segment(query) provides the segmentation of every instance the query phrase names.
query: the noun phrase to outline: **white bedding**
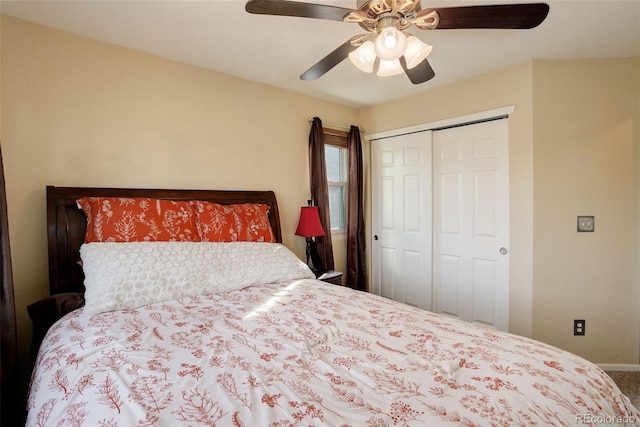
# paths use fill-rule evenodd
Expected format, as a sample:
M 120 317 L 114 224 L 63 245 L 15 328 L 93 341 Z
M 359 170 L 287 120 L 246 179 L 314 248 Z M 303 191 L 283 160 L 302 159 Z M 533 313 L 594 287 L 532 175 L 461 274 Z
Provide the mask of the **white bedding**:
M 119 309 L 132 309 L 151 303 L 171 300 L 188 296 L 204 295 L 239 289 L 260 283 L 276 283 L 288 280 L 315 277 L 308 267 L 287 248 L 279 243 L 233 242 L 218 243 L 202 242 L 148 242 L 106 243 L 98 242 L 81 245 L 80 251 L 85 277 L 85 313 L 92 314 Z
M 541 343 L 454 320 L 376 296 L 312 280 L 307 279 L 249 286 L 238 290 L 154 303 L 127 311 L 112 311 L 90 316 L 79 309 L 54 325 L 45 338 L 34 373 L 28 405 L 28 426 L 298 426 L 569 426 L 602 422 L 607 425 L 640 425 L 640 414 L 600 368 L 576 356 Z

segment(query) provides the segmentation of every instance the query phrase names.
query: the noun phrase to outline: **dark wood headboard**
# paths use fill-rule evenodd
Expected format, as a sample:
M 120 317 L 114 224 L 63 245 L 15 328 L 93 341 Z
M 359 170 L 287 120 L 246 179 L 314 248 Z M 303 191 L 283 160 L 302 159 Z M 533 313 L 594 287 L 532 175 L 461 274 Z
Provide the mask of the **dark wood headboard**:
M 85 197 L 144 197 L 175 200 L 200 200 L 214 202 L 220 204 L 251 203 L 262 203 L 270 206 L 269 217 L 272 229 L 277 242 L 282 242 L 279 214 L 275 193 L 271 191 L 236 191 L 214 190 L 179 190 L 68 187 L 47 186 L 47 221 L 50 295 L 68 292 L 84 292 L 84 274 L 79 263 L 80 259 L 79 249 L 84 241 L 86 226 L 86 219 L 83 212 L 77 207 L 76 200 Z

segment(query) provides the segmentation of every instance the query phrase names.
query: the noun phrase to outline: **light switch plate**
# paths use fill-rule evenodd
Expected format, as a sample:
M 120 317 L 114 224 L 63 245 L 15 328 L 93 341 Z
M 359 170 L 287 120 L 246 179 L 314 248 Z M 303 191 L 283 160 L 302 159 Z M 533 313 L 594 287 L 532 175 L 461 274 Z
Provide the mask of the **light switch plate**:
M 594 230 L 594 216 L 578 216 L 577 219 L 577 231 L 580 232 L 593 232 Z

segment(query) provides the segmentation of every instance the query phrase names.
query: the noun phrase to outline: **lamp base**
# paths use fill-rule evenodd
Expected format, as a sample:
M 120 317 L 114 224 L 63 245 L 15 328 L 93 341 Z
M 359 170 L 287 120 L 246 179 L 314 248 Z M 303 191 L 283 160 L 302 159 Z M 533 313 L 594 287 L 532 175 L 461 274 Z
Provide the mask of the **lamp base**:
M 315 268 L 311 262 L 311 247 L 312 239 L 311 237 L 307 237 L 306 239 L 305 237 L 306 243 L 306 259 L 307 265 L 311 271 L 315 274 L 318 270 L 319 269 Z

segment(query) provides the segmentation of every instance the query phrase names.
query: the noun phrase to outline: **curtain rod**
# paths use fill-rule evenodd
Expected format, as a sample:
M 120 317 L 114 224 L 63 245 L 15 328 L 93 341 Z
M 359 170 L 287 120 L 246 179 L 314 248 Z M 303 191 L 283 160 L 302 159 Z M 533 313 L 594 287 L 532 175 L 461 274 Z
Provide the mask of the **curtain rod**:
M 350 126 L 347 126 L 333 123 L 329 122 L 323 122 L 323 124 L 325 124 L 331 127 L 344 129 L 348 131 L 349 129 L 350 131 Z M 313 118 L 309 117 L 308 120 L 310 124 L 313 122 Z M 362 134 L 366 133 L 367 132 L 363 129 L 359 129 Z

